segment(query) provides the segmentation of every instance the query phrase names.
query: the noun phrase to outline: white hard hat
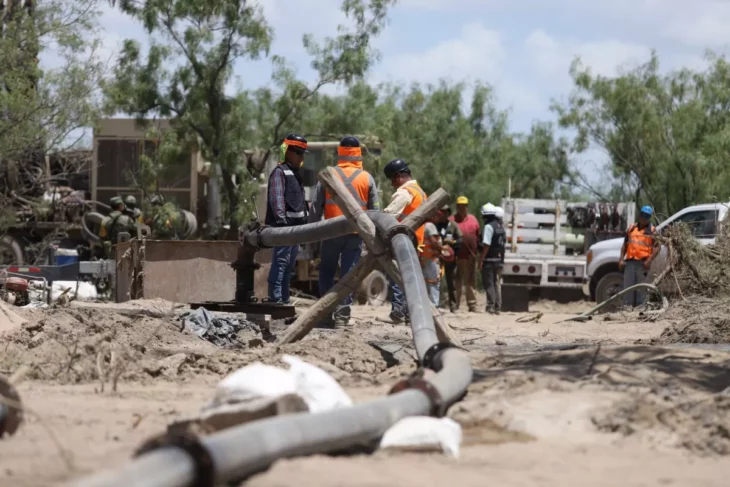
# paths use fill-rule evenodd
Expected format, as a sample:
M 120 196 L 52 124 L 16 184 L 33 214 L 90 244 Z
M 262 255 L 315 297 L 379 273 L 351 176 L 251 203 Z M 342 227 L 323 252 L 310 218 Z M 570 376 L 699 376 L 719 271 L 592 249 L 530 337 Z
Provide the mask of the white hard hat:
M 497 207 L 490 203 L 487 203 L 481 207 L 481 214 L 484 216 L 495 215 Z
M 495 210 L 495 214 L 496 218 L 501 219 L 505 218 L 504 217 L 504 209 L 501 207 L 496 207 Z

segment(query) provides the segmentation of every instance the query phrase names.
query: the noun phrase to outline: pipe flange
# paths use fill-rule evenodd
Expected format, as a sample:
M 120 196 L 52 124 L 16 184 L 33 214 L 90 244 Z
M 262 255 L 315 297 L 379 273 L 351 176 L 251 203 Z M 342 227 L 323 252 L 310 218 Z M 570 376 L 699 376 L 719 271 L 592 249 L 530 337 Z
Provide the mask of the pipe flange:
M 446 411 L 446 408 L 440 393 L 432 383 L 421 377 L 417 377 L 418 371 L 414 375 L 403 380 L 394 385 L 389 392 L 390 395 L 410 389 L 415 389 L 421 391 L 427 396 L 431 403 L 431 410 L 429 414 L 434 417 L 443 417 Z
M 402 234 L 407 236 L 413 243 L 414 247 L 418 247 L 418 240 L 416 236 L 415 231 L 406 225 L 398 224 L 393 226 L 387 230 L 383 234 L 383 240 L 386 248 L 390 248 L 391 240 L 397 235 Z
M 455 345 L 449 342 L 441 342 L 435 344 L 428 349 L 425 353 L 422 360 L 422 366 L 429 369 L 433 370 L 436 372 L 440 371 L 442 367 L 440 364 L 436 365 L 436 359 L 439 354 L 443 351 L 449 348 L 456 348 Z
M 0 439 L 6 434 L 9 436 L 13 436 L 23 421 L 23 413 L 21 400 L 15 388 L 7 379 L 0 377 L 0 398 L 6 399 L 8 404 L 3 403 L 0 413 Z
M 213 458 L 208 449 L 200 440 L 198 436 L 189 431 L 171 431 L 163 435 L 151 439 L 146 442 L 135 452 L 134 456 L 138 457 L 160 448 L 171 447 L 176 447 L 181 449 L 187 453 L 195 465 L 195 475 L 190 487 L 215 487 L 216 483 L 216 473 Z

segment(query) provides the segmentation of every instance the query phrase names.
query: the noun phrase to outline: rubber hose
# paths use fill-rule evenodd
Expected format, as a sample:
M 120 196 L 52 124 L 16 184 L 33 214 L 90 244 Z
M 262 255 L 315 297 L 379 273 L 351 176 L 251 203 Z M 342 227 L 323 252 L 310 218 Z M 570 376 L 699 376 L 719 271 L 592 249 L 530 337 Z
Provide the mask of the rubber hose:
M 416 249 L 409 237 L 403 234 L 398 234 L 392 240 L 392 246 L 394 257 L 399 267 L 404 287 L 404 292 L 409 314 L 415 348 L 420 359 L 422 359 L 429 348 L 438 342 L 433 319 L 428 292 Z
M 352 230 L 348 221 L 344 216 L 302 225 L 287 227 L 263 227 L 260 232 L 253 231 L 245 234 L 245 242 L 254 247 L 259 247 L 270 248 L 275 247 L 299 245 L 318 242 L 352 233 Z
M 97 212 L 89 212 L 84 214 L 81 220 L 83 232 L 85 237 L 89 240 L 95 243 L 101 243 L 101 238 L 89 229 L 87 225 L 86 219 L 87 217 L 94 218 L 98 219 L 100 222 L 103 221 L 104 217 L 103 215 Z
M 669 305 L 666 299 L 661 292 L 655 285 L 648 283 L 639 283 L 624 289 L 617 293 L 580 315 L 564 320 L 564 322 L 575 321 L 587 321 L 591 319 L 592 315 L 599 311 L 606 306 L 620 297 L 632 291 L 643 288 L 656 292 L 662 299 L 664 308 Z

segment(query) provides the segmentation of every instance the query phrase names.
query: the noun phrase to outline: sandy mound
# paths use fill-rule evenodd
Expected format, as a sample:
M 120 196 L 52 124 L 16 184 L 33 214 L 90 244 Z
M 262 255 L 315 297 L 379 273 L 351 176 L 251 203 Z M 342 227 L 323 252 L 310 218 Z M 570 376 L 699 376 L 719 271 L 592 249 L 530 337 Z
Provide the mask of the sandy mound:
M 601 347 L 592 346 L 576 350 L 519 355 L 500 355 L 486 357 L 476 363 L 476 378 L 464 402 L 455 406 L 451 414 L 457 420 L 489 419 L 508 429 L 519 424 L 523 433 L 537 436 L 553 430 L 562 417 L 566 417 L 563 429 L 556 429 L 553 434 L 566 435 L 577 428 L 583 416 L 583 427 L 595 431 L 616 433 L 658 446 L 686 448 L 699 455 L 730 455 L 730 363 L 728 354 L 703 350 L 683 350 L 645 346 Z M 557 399 L 567 393 L 571 399 Z M 571 406 L 576 410 L 569 414 Z
M 0 333 L 12 331 L 21 327 L 25 320 L 11 309 L 11 306 L 0 300 Z
M 694 296 L 684 301 L 676 301 L 666 314 L 666 318 L 674 322 L 663 331 L 659 337 L 649 340 L 647 343 L 661 345 L 679 343 L 692 343 L 719 344 L 730 343 L 730 298 L 720 299 L 710 299 L 699 296 Z
M 231 350 L 221 349 L 183 329 L 174 315 L 165 318 L 143 317 L 134 318 L 106 309 L 85 307 L 45 310 L 23 311 L 27 322 L 18 329 L 0 337 L 0 345 L 5 350 L 0 357 L 0 371 L 10 373 L 25 363 L 32 368 L 27 378 L 62 383 L 80 383 L 98 381 L 100 376 L 109 378 L 116 375 L 119 381 L 174 380 L 188 380 L 201 376 L 221 376 L 256 361 L 283 367 L 282 354 L 293 354 L 323 368 L 345 384 L 360 382 L 379 383 L 378 376 L 389 367 L 381 352 L 361 340 L 343 332 L 313 332 L 302 342 L 281 346 L 265 344 L 252 332 L 240 332 L 239 337 L 243 343 L 251 343 L 251 347 Z M 274 331 L 283 331 L 283 325 L 276 325 Z
M 187 370 L 191 373 L 202 373 L 211 372 L 221 376 L 246 365 L 258 361 L 270 365 L 285 367 L 280 357 L 285 354 L 296 355 L 304 360 L 325 370 L 344 386 L 360 384 L 378 384 L 389 379 L 388 362 L 378 350 L 357 338 L 351 337 L 345 332 L 330 333 L 314 331 L 302 341 L 280 346 L 266 344 L 259 348 L 255 348 L 240 352 L 217 350 L 213 353 L 195 354 L 190 357 Z M 398 373 L 405 373 L 401 367 L 394 367 L 389 370 L 398 369 Z
M 50 380 L 62 383 L 74 383 L 98 380 L 99 370 L 108 371 L 114 365 L 124 378 L 145 370 L 150 377 L 161 375 L 166 364 L 157 364 L 162 360 L 176 354 L 194 351 L 215 350 L 212 345 L 187 332 L 181 331 L 180 326 L 173 318 L 163 319 L 145 317 L 129 318 L 104 309 L 64 309 L 34 310 L 25 314 L 28 321 L 19 329 L 0 338 L 0 343 L 4 343 L 4 352 L 0 358 L 0 370 L 11 371 L 23 364 L 31 366 L 30 379 Z M 116 361 L 111 364 L 113 351 Z M 168 377 L 176 374 L 168 373 Z
M 596 416 L 593 421 L 599 430 L 622 434 L 627 436 L 640 435 L 685 448 L 699 455 L 730 455 L 730 395 L 716 395 L 697 400 L 692 400 L 676 404 L 664 397 L 653 395 L 648 395 L 633 399 L 629 399 Z

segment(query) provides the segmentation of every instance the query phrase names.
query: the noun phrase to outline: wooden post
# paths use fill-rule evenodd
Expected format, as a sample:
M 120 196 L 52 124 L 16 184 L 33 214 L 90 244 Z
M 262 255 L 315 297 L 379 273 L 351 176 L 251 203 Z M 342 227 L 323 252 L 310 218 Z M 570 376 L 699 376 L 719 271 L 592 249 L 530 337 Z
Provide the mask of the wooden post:
M 561 216 L 561 201 L 556 199 L 555 218 L 554 235 L 553 254 L 557 256 L 559 253 L 560 246 L 560 242 L 561 222 L 560 224 Z
M 355 267 L 334 285 L 327 294 L 323 296 L 309 308 L 288 328 L 286 333 L 278 340 L 278 344 L 285 344 L 294 342 L 303 338 L 313 329 L 315 325 L 326 317 L 346 295 L 357 290 L 361 281 L 371 272 L 376 260 L 370 253 L 359 260 Z
M 338 205 L 347 216 L 356 220 L 352 225 L 358 230 L 357 222 L 361 223 L 365 231 L 360 233 L 366 244 L 370 241 L 370 252 L 362 257 L 356 265 L 344 278 L 339 280 L 327 294 L 323 296 L 291 325 L 283 336 L 278 340 L 278 344 L 286 344 L 302 339 L 313 329 L 316 324 L 327 316 L 346 295 L 356 290 L 361 282 L 371 271 L 376 262 L 380 263 L 384 270 L 389 273 L 397 284 L 402 285 L 402 281 L 395 265 L 384 255 L 377 260 L 373 255 L 382 253 L 383 245 L 376 237 L 376 229 L 372 222 L 362 210 L 339 178 L 334 174 L 333 168 L 329 168 L 320 174 L 320 179 L 328 172 L 331 176 L 326 181 L 333 181 L 340 183 L 338 191 L 330 188 Z M 446 191 L 439 189 L 420 207 L 405 219 L 404 223 L 415 229 L 422 225 L 428 217 L 449 201 L 450 197 Z M 451 329 L 444 322 L 440 312 L 432 306 L 435 313 L 434 318 L 439 340 L 448 341 L 456 345 L 461 345 L 454 335 Z M 350 204 L 340 197 L 343 193 Z M 352 214 L 345 213 L 354 207 Z M 360 214 L 355 215 L 359 209 Z
M 516 233 L 517 235 L 518 217 L 518 207 L 517 203 L 514 199 L 512 202 L 512 217 L 511 240 L 511 252 L 516 254 L 517 250 L 517 238 Z
M 371 253 L 378 256 L 377 260 L 383 269 L 399 286 L 403 286 L 401 275 L 396 265 L 385 255 L 387 250 L 377 234 L 376 227 L 351 194 L 335 171 L 330 167 L 321 172 L 318 177 L 329 191 L 340 209 L 357 231 Z M 409 225 L 413 228 L 418 228 L 450 199 L 448 193 L 441 188 L 420 207 L 405 219 L 404 224 Z M 434 320 L 440 341 L 447 341 L 457 345 L 461 345 L 453 332 L 444 321 L 438 309 L 431 303 Z

